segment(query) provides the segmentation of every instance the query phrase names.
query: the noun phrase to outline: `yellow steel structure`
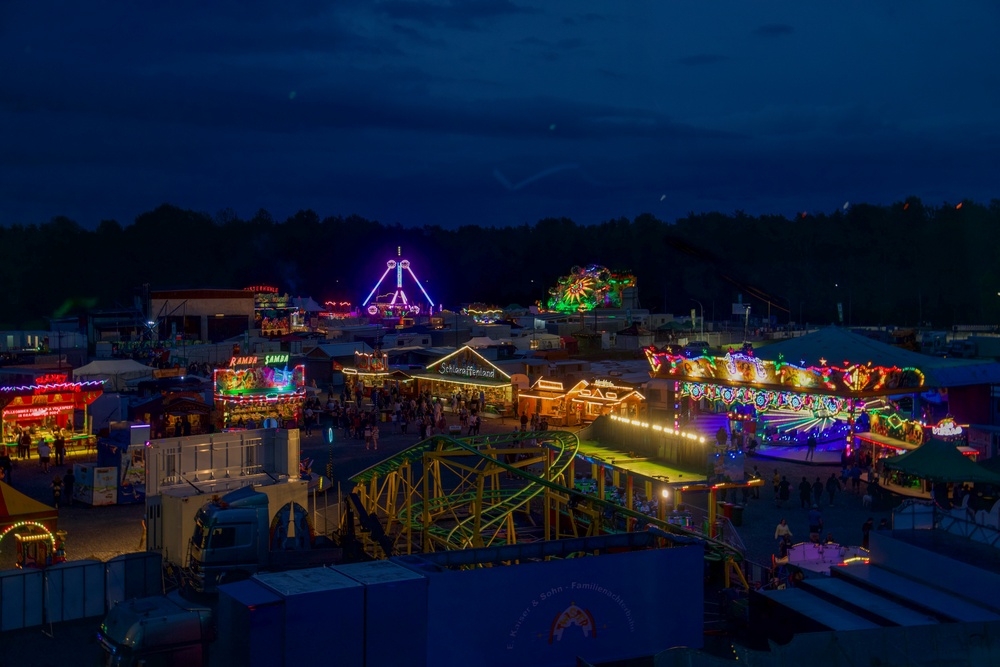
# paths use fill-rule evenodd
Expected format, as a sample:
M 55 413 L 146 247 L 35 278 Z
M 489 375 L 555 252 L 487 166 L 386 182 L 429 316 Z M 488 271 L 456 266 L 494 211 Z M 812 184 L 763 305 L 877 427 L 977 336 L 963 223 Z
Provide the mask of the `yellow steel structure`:
M 574 490 L 574 461 L 580 445 L 576 435 L 568 432 L 544 431 L 463 438 L 435 435 L 350 478 L 366 513 L 377 518 L 383 527 L 393 555 L 514 544 L 525 541 L 553 540 L 643 529 L 650 525 L 672 534 L 705 539 L 702 534 L 604 500 L 603 472 L 594 471 L 598 482 L 598 497 L 587 495 Z M 380 541 L 363 532 L 359 536 L 367 553 L 376 558 L 388 557 Z M 716 560 L 739 558 L 729 546 L 717 540 L 706 539 L 706 548 L 716 554 Z

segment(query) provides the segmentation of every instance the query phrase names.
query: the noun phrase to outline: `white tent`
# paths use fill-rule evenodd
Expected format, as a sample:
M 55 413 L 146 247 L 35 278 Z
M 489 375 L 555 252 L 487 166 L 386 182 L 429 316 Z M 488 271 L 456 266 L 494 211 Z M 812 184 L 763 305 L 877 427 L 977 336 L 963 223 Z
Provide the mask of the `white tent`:
M 119 360 L 115 359 L 103 359 L 94 361 L 73 371 L 74 381 L 105 380 L 105 389 L 111 391 L 121 391 L 129 381 L 134 380 L 152 378 L 154 369 L 130 359 Z
M 320 312 L 324 309 L 311 297 L 296 297 L 292 299 L 293 305 L 298 308 L 307 312 Z
M 467 346 L 474 348 L 480 348 L 498 345 L 499 342 L 488 337 L 484 336 L 480 336 L 472 338 L 464 344 Z

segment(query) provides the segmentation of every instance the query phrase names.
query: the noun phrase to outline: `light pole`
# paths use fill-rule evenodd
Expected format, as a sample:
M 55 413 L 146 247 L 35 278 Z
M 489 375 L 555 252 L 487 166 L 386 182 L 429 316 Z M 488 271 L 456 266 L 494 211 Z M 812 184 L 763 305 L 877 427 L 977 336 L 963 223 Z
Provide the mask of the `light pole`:
M 700 307 L 701 313 L 701 340 L 704 340 L 704 308 L 701 302 L 695 299 L 691 298 L 689 300 L 695 303 Z

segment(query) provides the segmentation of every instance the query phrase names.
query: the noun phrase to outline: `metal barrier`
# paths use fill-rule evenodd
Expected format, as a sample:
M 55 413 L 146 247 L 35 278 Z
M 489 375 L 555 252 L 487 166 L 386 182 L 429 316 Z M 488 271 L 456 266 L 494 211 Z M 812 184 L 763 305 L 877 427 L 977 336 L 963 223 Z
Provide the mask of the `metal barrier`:
M 86 618 L 103 616 L 117 601 L 163 593 L 162 562 L 159 554 L 143 552 L 121 556 L 106 562 L 91 560 L 69 561 L 43 570 L 23 569 L 0 571 L 0 631 L 15 630 Z

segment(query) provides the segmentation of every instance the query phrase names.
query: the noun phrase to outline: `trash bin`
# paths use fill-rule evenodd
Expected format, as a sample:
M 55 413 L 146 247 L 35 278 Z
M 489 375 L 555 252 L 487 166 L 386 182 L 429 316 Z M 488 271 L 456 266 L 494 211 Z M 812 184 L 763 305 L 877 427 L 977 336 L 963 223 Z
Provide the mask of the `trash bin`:
M 726 502 L 723 506 L 723 511 L 722 515 L 726 518 L 732 520 L 733 516 L 733 510 L 734 504 Z
M 744 507 L 743 505 L 732 505 L 732 512 L 731 521 L 734 527 L 738 527 L 742 526 L 742 523 Z

